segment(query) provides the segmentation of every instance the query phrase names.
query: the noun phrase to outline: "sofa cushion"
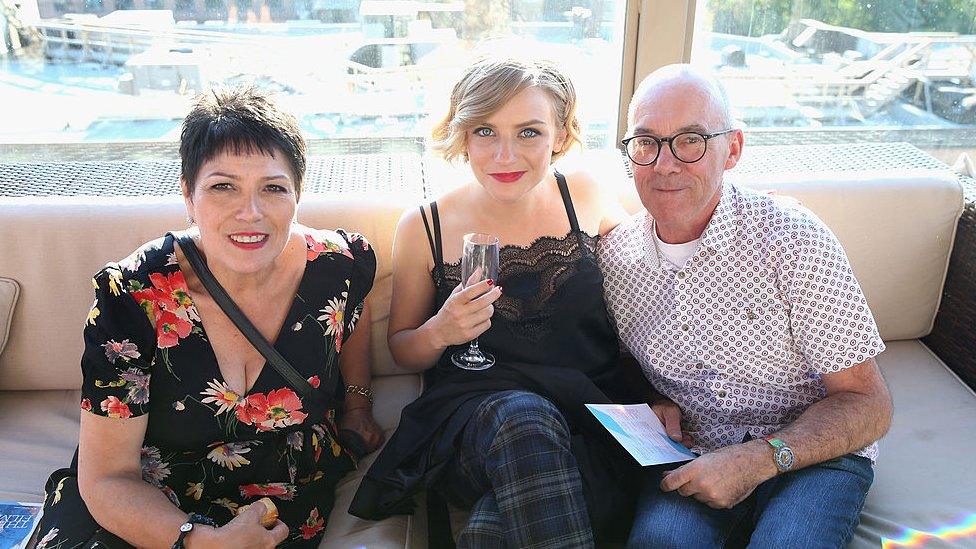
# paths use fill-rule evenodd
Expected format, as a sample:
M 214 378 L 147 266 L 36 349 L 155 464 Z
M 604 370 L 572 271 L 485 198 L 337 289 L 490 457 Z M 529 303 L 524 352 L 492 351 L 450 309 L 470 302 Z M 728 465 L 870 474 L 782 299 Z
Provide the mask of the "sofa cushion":
M 55 198 L 41 199 L 4 199 L 0 204 L 0 257 L 4 258 L 2 275 L 21 282 L 20 302 L 13 316 L 13 327 L 6 349 L 0 357 L 0 390 L 46 390 L 79 388 L 81 383 L 79 362 L 83 348 L 82 326 L 92 300 L 91 276 L 107 262 L 121 259 L 142 244 L 172 230 L 186 226 L 184 205 L 180 197 L 126 199 L 99 197 Z M 376 280 L 369 298 L 374 328 L 372 350 L 375 375 L 404 373 L 395 367 L 386 344 L 386 328 L 391 288 L 390 257 L 395 226 L 403 209 L 420 201 L 411 196 L 374 193 L 369 196 L 304 195 L 299 208 L 299 221 L 314 227 L 325 228 L 341 227 L 364 234 L 372 244 L 377 256 Z
M 0 355 L 2 355 L 4 348 L 6 344 L 12 322 L 13 313 L 19 294 L 19 285 L 15 280 L 7 278 L 0 278 Z
M 343 549 L 354 547 L 385 548 L 426 547 L 426 525 L 423 515 L 398 515 L 379 521 L 368 521 L 348 514 L 348 508 L 365 472 L 377 457 L 378 452 L 374 452 L 360 463 L 356 471 L 344 478 L 337 487 L 335 506 L 328 520 L 325 536 L 320 547 Z M 388 436 L 392 431 L 387 431 Z
M 51 390 L 47 391 L 0 391 L 0 442 L 2 448 L 0 459 L 0 500 L 38 502 L 44 500 L 44 482 L 54 470 L 68 466 L 78 442 L 80 409 L 80 390 Z
M 976 447 L 976 394 L 963 383 L 920 341 L 889 342 L 887 350 L 878 357 L 878 362 L 889 385 L 894 403 L 894 415 L 891 430 L 879 443 L 879 455 L 875 470 L 875 481 L 870 491 L 851 548 L 879 548 L 882 539 L 901 539 L 910 529 L 932 532 L 956 529 L 976 514 L 976 478 L 971 471 Z M 947 547 L 953 544 L 944 539 Z

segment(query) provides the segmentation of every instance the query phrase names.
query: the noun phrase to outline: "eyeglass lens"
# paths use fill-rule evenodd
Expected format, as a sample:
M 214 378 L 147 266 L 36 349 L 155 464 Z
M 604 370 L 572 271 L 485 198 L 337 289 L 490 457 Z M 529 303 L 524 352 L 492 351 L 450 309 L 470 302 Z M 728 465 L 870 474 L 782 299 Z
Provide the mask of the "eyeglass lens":
M 686 132 L 674 136 L 669 143 L 672 154 L 679 160 L 687 163 L 696 162 L 704 156 L 706 148 L 706 139 L 700 134 L 692 132 Z M 649 164 L 655 161 L 659 155 L 660 142 L 650 137 L 640 136 L 628 142 L 627 151 L 632 160 L 640 164 Z

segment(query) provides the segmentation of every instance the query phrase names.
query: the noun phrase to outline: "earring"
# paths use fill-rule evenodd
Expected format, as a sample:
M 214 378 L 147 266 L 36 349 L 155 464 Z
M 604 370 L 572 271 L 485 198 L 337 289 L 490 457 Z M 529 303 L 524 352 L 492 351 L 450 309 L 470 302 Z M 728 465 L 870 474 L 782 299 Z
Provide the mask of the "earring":
M 193 219 L 192 215 L 187 215 L 187 223 L 192 226 L 195 222 L 194 217 Z

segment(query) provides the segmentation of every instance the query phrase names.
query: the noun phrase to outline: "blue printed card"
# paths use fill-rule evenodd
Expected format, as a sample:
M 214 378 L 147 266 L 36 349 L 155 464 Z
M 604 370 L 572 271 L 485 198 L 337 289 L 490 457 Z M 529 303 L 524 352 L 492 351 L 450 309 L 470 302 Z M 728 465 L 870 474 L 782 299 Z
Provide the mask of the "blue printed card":
M 20 549 L 26 547 L 32 533 L 40 519 L 42 506 L 38 503 L 4 502 L 0 502 L 0 549 Z

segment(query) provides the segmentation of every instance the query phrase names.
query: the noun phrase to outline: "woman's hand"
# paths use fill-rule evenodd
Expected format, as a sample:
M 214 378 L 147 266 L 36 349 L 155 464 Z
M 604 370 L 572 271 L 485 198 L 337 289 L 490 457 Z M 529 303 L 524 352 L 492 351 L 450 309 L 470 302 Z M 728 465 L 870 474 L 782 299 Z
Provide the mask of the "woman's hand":
M 340 429 L 348 429 L 356 433 L 362 437 L 367 454 L 375 451 L 385 441 L 385 435 L 383 431 L 376 422 L 373 416 L 370 408 L 364 406 L 351 409 L 345 411 L 340 421 Z
M 493 287 L 493 282 L 489 279 L 469 286 L 465 288 L 460 284 L 453 290 L 451 295 L 431 321 L 431 327 L 440 347 L 465 344 L 478 337 L 490 327 L 494 309 L 493 304 L 501 295 L 502 291 L 501 287 Z
M 198 524 L 187 538 L 185 544 L 187 549 L 232 547 L 236 549 L 262 549 L 273 548 L 287 538 L 289 530 L 285 524 L 278 519 L 273 528 L 269 530 L 261 526 L 260 521 L 266 510 L 265 505 L 251 505 L 242 513 L 223 526 L 218 528 L 200 527 Z

